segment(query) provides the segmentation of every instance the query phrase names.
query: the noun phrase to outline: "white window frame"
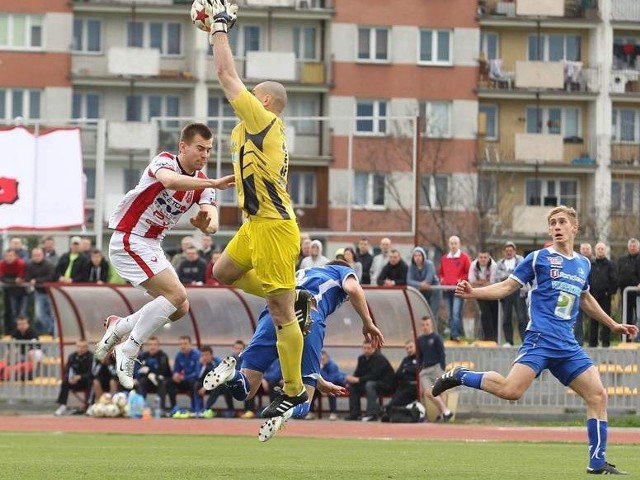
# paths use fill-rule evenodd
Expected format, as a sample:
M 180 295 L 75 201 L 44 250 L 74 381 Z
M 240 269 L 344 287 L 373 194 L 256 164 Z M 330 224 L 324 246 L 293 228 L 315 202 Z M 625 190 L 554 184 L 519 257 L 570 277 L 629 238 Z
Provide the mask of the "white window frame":
M 386 192 L 387 178 L 387 174 L 382 172 L 354 172 L 353 179 L 353 208 L 357 209 L 378 210 L 383 210 L 386 208 L 387 196 Z M 383 200 L 382 204 L 378 204 L 374 203 L 374 187 L 376 178 L 383 181 Z M 359 182 L 356 180 L 361 177 L 366 176 L 366 183 L 364 195 L 365 199 L 364 203 L 356 203 L 359 195 L 357 194 Z
M 72 97 L 72 113 L 73 111 L 73 106 L 74 98 L 77 94 L 80 98 L 80 114 L 79 119 L 97 119 L 101 118 L 102 101 L 102 97 L 99 93 L 93 92 L 73 92 Z M 88 117 L 88 98 L 91 94 L 91 96 L 96 96 L 98 100 L 98 109 L 97 116 L 93 117 Z M 83 127 L 94 127 L 98 125 L 96 124 L 90 123 Z
M 40 15 L 9 13 L 0 13 L 0 19 L 5 17 L 7 26 L 6 33 L 6 44 L 0 44 L 0 50 L 31 51 L 41 51 L 45 49 L 45 33 L 44 16 Z M 13 45 L 13 40 L 16 20 L 18 17 L 25 18 L 24 38 L 24 45 Z M 40 35 L 41 45 L 33 46 L 32 29 L 35 25 L 40 27 Z
M 573 198 L 566 195 L 562 196 L 560 192 L 561 182 L 573 182 L 576 186 L 575 203 L 575 207 L 579 207 L 581 194 L 580 189 L 580 182 L 573 178 L 556 178 L 552 179 L 546 178 L 542 178 L 526 177 L 524 184 L 524 204 L 528 206 L 545 206 L 545 198 L 552 197 L 556 198 L 556 206 L 565 204 L 564 205 L 574 206 L 572 203 L 565 201 L 569 198 Z M 527 197 L 527 183 L 531 181 L 535 182 L 536 180 L 540 182 L 539 203 L 530 203 Z M 552 195 L 551 188 L 552 184 L 554 185 Z
M 162 24 L 162 35 L 160 53 L 160 57 L 178 58 L 184 56 L 185 45 L 184 40 L 184 26 L 179 22 L 169 21 L 143 20 L 145 21 L 138 20 L 134 21 L 143 25 L 142 30 L 142 48 L 151 48 L 151 24 Z M 168 34 L 168 28 L 169 24 L 174 24 L 180 26 L 180 51 L 177 53 L 167 53 L 169 41 Z M 131 21 L 127 21 L 125 28 L 125 44 L 129 47 L 133 47 L 129 43 L 128 32 L 129 34 L 129 25 L 135 22 Z
M 308 208 L 313 208 L 317 206 L 317 177 L 316 172 L 310 171 L 289 171 L 288 176 L 289 193 L 293 207 Z M 312 199 L 311 203 L 304 203 L 304 198 L 307 192 L 312 191 Z M 293 177 L 298 177 L 298 192 L 293 191 Z
M 418 36 L 418 46 L 417 50 L 418 54 L 417 61 L 418 65 L 441 66 L 453 66 L 453 43 L 454 31 L 450 29 L 428 29 L 420 29 Z M 444 32 L 448 34 L 448 46 L 449 58 L 445 60 L 438 60 L 438 46 L 439 48 L 438 34 Z M 431 34 L 431 60 L 422 60 L 422 36 Z
M 292 47 L 294 51 L 296 60 L 301 61 L 319 61 L 318 28 L 315 26 L 306 25 L 308 26 L 295 26 L 292 30 Z M 313 30 L 313 56 L 309 57 L 305 56 L 307 41 L 306 33 Z
M 422 101 L 419 103 L 420 107 L 420 113 L 424 119 L 424 133 L 427 138 L 450 138 L 453 136 L 452 129 L 453 122 L 452 117 L 452 112 L 453 110 L 451 101 Z M 430 121 L 434 116 L 433 110 L 437 107 L 444 107 L 446 110 L 446 125 L 444 125 L 444 131 L 440 132 L 436 130 L 435 125 L 439 128 L 440 126 L 440 122 L 435 123 Z
M 611 184 L 611 212 L 618 215 L 637 215 L 637 213 L 640 209 L 640 183 L 636 181 L 612 179 Z M 615 188 L 619 188 L 619 193 L 615 193 Z
M 320 107 L 318 98 L 309 96 L 289 96 L 288 103 L 285 112 L 288 125 L 294 127 L 296 136 L 301 135 L 307 135 L 316 136 L 320 134 L 320 121 L 311 118 L 318 116 Z M 291 120 L 297 117 L 305 119 Z
M 500 34 L 497 32 L 481 32 L 480 43 L 480 52 L 485 54 L 485 60 L 487 61 L 501 58 L 500 53 Z M 489 48 L 488 50 L 489 40 L 488 42 L 489 37 L 494 37 L 496 40 L 496 49 L 495 56 L 489 55 Z
M 532 58 L 532 53 L 529 47 L 529 40 L 533 37 L 538 38 L 537 34 L 529 34 L 527 37 L 527 61 L 543 61 L 548 62 L 550 57 L 550 35 L 558 35 L 563 36 L 563 58 L 559 60 L 581 61 L 583 55 L 582 46 L 582 41 L 583 39 L 581 34 L 565 33 L 553 34 L 540 34 L 541 44 L 541 58 L 537 59 Z M 578 59 L 567 59 L 567 38 L 577 36 L 579 39 L 580 50 Z M 559 61 L 558 59 L 553 61 Z
M 178 105 L 179 111 L 177 116 L 180 116 L 180 111 L 182 110 L 183 104 L 182 97 L 179 95 L 172 95 L 166 94 L 162 95 L 150 94 L 137 94 L 133 95 L 125 95 L 125 121 L 127 114 L 127 99 L 130 97 L 140 97 L 141 101 L 140 120 L 126 120 L 129 121 L 135 121 L 148 122 L 150 119 L 149 102 L 151 97 L 161 97 L 162 100 L 161 105 L 161 111 L 159 116 L 164 117 L 168 116 L 167 111 L 167 105 L 169 97 L 178 98 L 179 102 Z M 175 121 L 165 121 L 163 126 L 167 127 L 167 123 Z
M 358 26 L 357 33 L 355 58 L 357 63 L 390 63 L 391 41 L 391 31 L 389 27 Z M 387 41 L 386 48 L 386 57 L 382 59 L 376 59 L 377 43 L 377 31 L 385 31 L 387 35 L 386 36 Z M 369 42 L 367 57 L 360 58 L 359 45 L 360 30 L 368 30 Z
M 612 108 L 612 143 L 619 144 L 634 144 L 639 143 L 640 135 L 640 109 L 630 108 Z M 623 111 L 632 111 L 634 114 L 633 139 L 629 140 L 621 140 L 621 118 L 620 113 Z
M 376 99 L 356 99 L 356 109 L 355 113 L 356 119 L 354 129 L 355 134 L 359 136 L 383 136 L 387 134 L 388 124 L 389 108 L 390 106 L 388 100 Z M 371 103 L 373 112 L 371 116 L 358 117 L 358 106 L 365 103 Z M 372 130 L 358 130 L 358 121 L 372 121 Z M 385 115 L 381 117 L 380 112 L 383 103 L 385 106 Z M 365 120 L 360 120 L 357 118 L 362 118 Z M 384 127 L 382 126 L 382 122 L 384 122 Z
M 477 175 L 477 204 L 479 209 L 484 209 L 485 212 L 495 212 L 497 207 L 497 180 L 495 176 L 491 175 Z M 483 200 L 482 195 L 484 198 L 485 204 L 483 204 Z
M 225 190 L 220 190 L 216 192 L 216 197 L 218 205 L 228 207 L 228 206 L 237 207 L 238 203 L 237 196 L 237 192 L 236 188 L 229 188 Z M 234 174 L 233 166 L 229 165 L 221 165 L 221 175 L 224 176 Z
M 421 183 L 419 203 L 421 209 L 430 210 L 444 208 L 450 208 L 451 197 L 450 192 L 452 180 L 450 175 L 438 174 L 423 174 L 421 177 Z M 444 182 L 444 192 L 441 191 L 443 187 L 442 182 Z M 445 198 L 443 199 L 440 197 L 444 193 Z M 438 200 L 443 200 L 442 203 Z
M 19 116 L 26 120 L 41 119 L 42 115 L 43 96 L 44 92 L 40 89 L 18 88 L 8 88 L 0 87 L 0 95 L 4 94 L 4 117 L 0 116 L 0 119 L 4 118 L 6 120 L 13 120 Z M 14 115 L 13 112 L 14 108 L 13 103 L 13 93 L 17 91 L 22 91 L 22 115 Z M 30 117 L 31 103 L 31 92 L 39 92 L 39 104 L 38 106 L 39 116 L 35 117 Z
M 525 122 L 528 117 L 527 113 L 529 109 L 540 109 L 542 113 L 541 118 L 541 131 L 537 133 L 546 134 L 549 134 L 549 111 L 552 109 L 561 109 L 561 120 L 560 133 L 565 139 L 571 137 L 566 131 L 567 121 L 567 114 L 569 110 L 577 111 L 577 131 L 576 135 L 580 138 L 584 138 L 582 131 L 582 116 L 583 112 L 581 107 L 561 105 L 545 106 L 527 105 L 525 108 Z M 534 132 L 529 132 L 529 125 L 525 123 L 525 132 L 532 133 Z M 534 129 L 537 132 L 537 128 Z
M 498 104 L 479 104 L 479 113 L 482 113 L 482 109 L 495 109 L 495 116 L 494 114 L 495 122 L 494 129 L 495 135 L 491 136 L 487 133 L 485 136 L 485 140 L 490 141 L 497 141 L 499 138 L 499 108 Z M 487 125 L 486 131 L 488 131 L 489 122 L 487 119 L 486 127 Z
M 80 53 L 90 55 L 99 55 L 103 53 L 103 23 L 101 19 L 97 18 L 74 18 L 74 25 L 76 21 L 82 23 L 82 33 L 80 42 L 81 44 L 79 49 L 73 49 L 73 43 L 72 46 L 72 52 L 76 53 Z M 99 46 L 98 50 L 88 50 L 89 37 L 89 33 L 88 22 L 94 22 L 98 22 L 100 26 L 99 39 Z M 73 34 L 75 37 L 75 30 Z

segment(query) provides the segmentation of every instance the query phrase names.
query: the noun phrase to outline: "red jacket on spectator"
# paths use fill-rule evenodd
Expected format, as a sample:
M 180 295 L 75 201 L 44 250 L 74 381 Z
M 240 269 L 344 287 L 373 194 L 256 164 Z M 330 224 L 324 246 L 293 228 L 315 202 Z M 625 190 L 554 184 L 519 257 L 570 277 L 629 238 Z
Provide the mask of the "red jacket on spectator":
M 449 254 L 442 256 L 439 267 L 438 272 L 442 285 L 456 285 L 459 280 L 467 280 L 471 262 L 469 257 L 466 253 L 459 251 L 459 255 L 453 256 Z
M 24 279 L 25 275 L 25 262 L 20 258 L 16 256 L 15 261 L 9 263 L 4 260 L 0 260 L 0 281 L 9 284 L 15 284 L 15 279 L 18 278 Z

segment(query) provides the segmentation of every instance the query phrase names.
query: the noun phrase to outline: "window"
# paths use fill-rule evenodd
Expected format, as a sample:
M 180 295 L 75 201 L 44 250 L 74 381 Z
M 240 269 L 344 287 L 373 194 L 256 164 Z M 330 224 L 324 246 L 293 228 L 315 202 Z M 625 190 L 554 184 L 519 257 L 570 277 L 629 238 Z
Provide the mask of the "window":
M 484 55 L 484 60 L 492 60 L 500 58 L 499 53 L 499 34 L 497 33 L 481 32 L 481 41 L 480 50 Z
M 381 207 L 385 205 L 386 181 L 386 174 L 369 172 L 355 172 L 354 198 L 354 205 L 365 207 Z
M 439 208 L 448 206 L 449 192 L 448 194 L 449 182 L 449 177 L 445 175 L 423 175 L 421 178 L 420 205 L 432 208 Z
M 570 34 L 546 34 L 540 35 L 532 34 L 528 36 L 528 60 L 533 61 L 559 61 L 563 60 L 572 61 L 581 61 L 581 36 Z
M 451 118 L 451 102 L 433 101 L 435 102 L 420 102 L 420 114 L 425 120 L 425 135 L 431 138 L 446 138 L 451 137 L 452 133 Z
M 640 184 L 629 181 L 612 180 L 611 187 L 611 206 L 612 212 L 624 214 L 633 213 L 640 207 Z
M 12 120 L 19 116 L 27 119 L 39 119 L 41 116 L 41 98 L 42 94 L 41 90 L 21 89 L 0 89 L 0 119 L 5 119 Z
M 73 39 L 72 50 L 78 52 L 101 52 L 101 21 L 93 19 L 74 19 L 73 28 Z
M 580 122 L 581 114 L 581 109 L 577 107 L 543 107 L 539 108 L 531 106 L 526 108 L 526 133 L 532 133 L 555 134 L 561 134 L 565 140 L 582 138 Z
M 479 107 L 479 112 L 485 116 L 485 140 L 497 140 L 499 128 L 498 127 L 498 105 L 485 105 L 481 104 Z
M 383 134 L 386 133 L 387 102 L 383 100 L 357 100 L 356 111 L 356 117 L 365 117 L 356 119 L 356 132 L 361 133 Z
M 85 180 L 85 199 L 95 199 L 96 179 L 96 172 L 95 168 L 89 167 L 84 168 Z
M 313 117 L 318 115 L 319 111 L 319 103 L 317 98 L 305 97 L 290 97 L 289 102 L 286 109 L 287 117 Z M 320 131 L 320 122 L 315 120 L 287 120 L 287 124 L 295 128 L 296 134 L 311 135 L 318 135 Z
M 389 32 L 387 28 L 379 27 L 358 27 L 358 49 L 357 56 L 358 60 L 371 61 L 385 61 L 389 60 Z
M 525 185 L 526 204 L 532 206 L 551 206 L 566 205 L 577 209 L 578 203 L 578 182 L 575 180 L 539 180 L 528 178 Z
M 640 114 L 640 110 L 634 109 L 618 109 L 614 108 L 612 111 L 612 142 L 628 142 L 637 143 L 640 136 L 638 130 Z
M 126 192 L 134 188 L 137 184 L 140 179 L 141 175 L 140 170 L 136 169 L 132 169 L 125 168 L 123 171 L 124 191 Z
M 294 27 L 293 32 L 293 47 L 297 60 L 318 60 L 316 46 L 317 30 L 315 27 Z
M 0 14 L 0 48 L 5 49 L 28 50 L 41 50 L 43 46 L 43 17 L 39 15 L 11 14 Z
M 216 96 L 208 98 L 208 117 L 218 117 L 229 118 L 229 120 L 224 120 L 222 123 L 222 133 L 226 135 L 230 134 L 233 128 L 238 122 L 238 120 L 232 107 L 225 97 Z M 215 133 L 217 133 L 218 123 L 213 121 L 208 123 Z
M 290 170 L 288 177 L 288 183 L 291 200 L 294 206 L 299 207 L 312 207 L 316 205 L 316 174 L 313 172 L 291 172 Z
M 452 60 L 451 56 L 452 48 L 452 42 L 453 36 L 451 30 L 434 30 L 428 29 L 426 30 L 420 30 L 419 43 L 419 63 L 435 65 L 452 65 Z
M 158 49 L 161 55 L 169 56 L 182 54 L 181 47 L 181 27 L 180 23 L 168 22 L 135 22 L 129 21 L 127 24 L 127 47 L 141 47 Z
M 477 205 L 479 210 L 484 212 L 496 210 L 496 197 L 497 191 L 496 178 L 492 176 L 486 176 L 478 175 L 477 198 Z
M 230 188 L 221 191 L 219 190 L 216 191 L 216 197 L 219 205 L 224 206 L 237 206 L 237 199 L 236 188 Z M 221 175 L 224 176 L 234 174 L 233 168 L 230 166 L 226 167 L 221 167 Z
M 86 93 L 88 94 L 74 93 L 73 97 L 72 114 L 73 118 L 78 119 L 82 118 L 95 119 L 100 118 L 100 109 L 99 111 L 100 97 L 98 94 Z
M 175 117 L 180 115 L 180 98 L 176 96 L 170 96 L 150 95 L 146 97 L 139 95 L 128 95 L 126 98 L 126 121 L 149 121 L 151 117 Z M 172 128 L 180 126 L 177 120 L 164 121 L 163 126 Z

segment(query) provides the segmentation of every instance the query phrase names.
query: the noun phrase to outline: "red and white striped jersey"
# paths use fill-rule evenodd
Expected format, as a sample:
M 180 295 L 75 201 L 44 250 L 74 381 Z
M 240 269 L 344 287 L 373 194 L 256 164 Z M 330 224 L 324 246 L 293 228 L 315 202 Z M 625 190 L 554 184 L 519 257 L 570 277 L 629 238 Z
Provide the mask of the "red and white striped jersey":
M 109 228 L 119 231 L 126 232 L 148 238 L 163 239 L 169 229 L 175 225 L 183 214 L 195 204 L 203 204 L 216 205 L 216 198 L 215 189 L 210 188 L 186 191 L 176 191 L 166 189 L 161 182 L 156 179 L 155 174 L 160 168 L 167 168 L 177 173 L 186 175 L 180 166 L 176 156 L 168 152 L 162 152 L 154 158 L 144 171 L 136 187 L 128 192 L 119 203 L 109 221 Z M 197 171 L 192 175 L 201 178 L 207 178 L 203 172 Z

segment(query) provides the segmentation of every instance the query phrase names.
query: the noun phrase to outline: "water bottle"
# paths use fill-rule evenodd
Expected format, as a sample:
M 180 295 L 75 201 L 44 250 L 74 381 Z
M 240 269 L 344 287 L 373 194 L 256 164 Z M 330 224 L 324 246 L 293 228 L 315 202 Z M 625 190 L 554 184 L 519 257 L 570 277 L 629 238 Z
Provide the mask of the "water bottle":
M 154 418 L 162 418 L 161 400 L 159 395 L 156 395 L 154 401 L 154 405 L 153 414 Z

